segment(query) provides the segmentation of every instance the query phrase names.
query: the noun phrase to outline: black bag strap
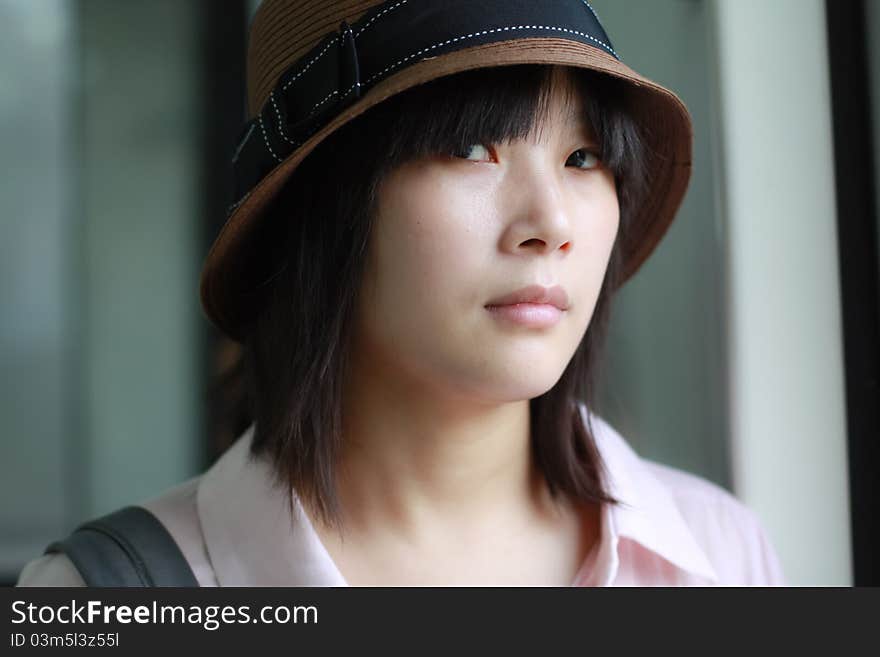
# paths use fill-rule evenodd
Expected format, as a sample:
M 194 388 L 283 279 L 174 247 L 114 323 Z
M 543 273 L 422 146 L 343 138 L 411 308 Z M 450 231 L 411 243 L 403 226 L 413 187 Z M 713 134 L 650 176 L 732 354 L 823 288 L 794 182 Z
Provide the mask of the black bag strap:
M 129 506 L 80 525 L 66 539 L 54 542 L 47 547 L 44 553 L 64 553 L 74 564 L 88 587 L 199 587 L 198 583 L 178 545 L 156 516 L 143 507 Z

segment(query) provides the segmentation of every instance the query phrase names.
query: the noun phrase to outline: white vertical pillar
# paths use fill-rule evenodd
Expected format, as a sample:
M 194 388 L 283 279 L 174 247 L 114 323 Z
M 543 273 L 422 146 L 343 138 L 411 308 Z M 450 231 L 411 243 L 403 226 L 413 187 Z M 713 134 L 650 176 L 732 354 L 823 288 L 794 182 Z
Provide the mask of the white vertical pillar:
M 735 493 L 759 514 L 780 554 L 790 585 L 847 585 L 852 583 L 845 409 L 830 91 L 824 6 L 823 0 L 711 0 L 718 53 L 718 81 L 723 209 L 726 216 L 729 271 L 731 454 Z

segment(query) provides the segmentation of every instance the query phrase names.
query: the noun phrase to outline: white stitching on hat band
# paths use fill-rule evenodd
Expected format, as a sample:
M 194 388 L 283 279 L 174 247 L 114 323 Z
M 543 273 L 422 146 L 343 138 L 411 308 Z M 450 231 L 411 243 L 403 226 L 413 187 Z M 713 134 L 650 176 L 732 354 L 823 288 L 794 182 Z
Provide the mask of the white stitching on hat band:
M 282 87 L 282 91 L 285 91 L 317 61 L 327 52 L 329 48 L 335 44 L 339 43 L 344 35 L 341 35 L 332 41 L 300 71 Z M 408 0 L 401 0 L 398 3 L 388 8 L 376 16 L 366 25 L 362 27 L 354 37 L 355 39 L 363 33 L 369 25 L 373 24 L 377 19 L 392 10 L 408 2 Z
M 377 78 L 396 68 L 405 62 L 421 54 L 445 45 L 472 38 L 498 32 L 531 29 L 559 31 L 571 34 L 575 34 L 599 44 L 618 57 L 614 49 L 608 44 L 590 35 L 577 30 L 554 26 L 532 25 L 521 25 L 501 28 L 495 28 L 450 39 L 422 49 L 402 59 L 371 77 L 364 85 L 368 85 Z M 332 41 L 298 73 L 282 87 L 282 92 L 286 90 L 327 52 L 332 45 L 340 43 L 346 34 L 351 32 L 350 28 L 347 32 Z M 276 115 L 278 124 L 278 131 L 282 138 L 295 148 L 299 146 L 318 129 L 314 128 L 303 141 L 295 142 L 288 137 L 285 131 L 280 111 L 274 98 L 274 89 L 270 94 L 270 99 Z M 382 16 L 409 1 L 401 0 L 398 3 L 384 10 L 359 30 L 353 39 L 362 34 L 365 30 Z M 335 90 L 312 107 L 307 116 L 311 116 L 317 109 L 332 97 L 339 94 L 339 90 Z M 272 150 L 261 119 L 261 125 L 267 147 L 274 158 L 278 161 L 282 161 Z M 601 27 L 601 23 L 587 0 L 581 0 L 592 14 Z M 354 88 L 362 86 L 359 81 L 345 92 L 343 98 L 349 95 Z
M 329 47 L 335 43 L 340 43 L 346 34 L 351 34 L 352 30 L 349 26 L 346 31 L 328 44 L 317 57 L 312 60 L 308 66 L 282 87 L 282 92 L 286 89 L 325 53 L 326 53 Z M 274 97 L 274 89 L 270 94 L 270 98 L 276 114 L 278 123 L 278 131 L 284 140 L 295 147 L 297 144 L 290 139 L 285 132 L 280 112 Z M 338 94 L 338 90 L 334 90 L 331 94 L 312 108 L 307 116 L 311 116 L 317 108 L 328 100 L 333 96 Z M 385 10 L 371 20 L 369 24 L 371 24 L 377 19 L 389 11 L 407 2 L 409 0 L 402 0 L 399 3 Z M 366 29 L 365 25 L 357 34 L 361 33 Z M 343 97 L 347 96 L 354 87 L 352 87 Z M 359 81 L 355 86 L 360 87 Z M 356 38 L 353 34 L 352 39 Z
M 290 144 L 295 146 L 295 142 L 294 142 L 288 137 L 284 131 L 282 119 L 280 111 L 274 98 L 274 89 L 270 94 L 270 100 L 274 108 L 277 117 L 278 125 L 279 132 L 284 139 L 286 141 Z
M 577 34 L 607 47 L 613 52 L 611 48 L 599 40 L 582 32 L 566 28 L 551 26 L 524 25 L 492 29 L 453 38 L 422 49 L 402 59 L 373 76 L 364 84 L 367 85 L 377 78 L 399 66 L 410 59 L 423 53 L 455 42 L 503 31 L 512 31 L 524 29 L 539 29 L 555 31 L 560 31 Z M 282 136 L 295 148 L 303 144 L 321 126 L 317 126 L 302 141 L 293 142 L 281 131 Z M 270 152 L 277 161 L 281 161 L 269 146 L 268 137 L 265 141 Z M 317 107 L 326 102 L 327 97 L 313 107 L 309 114 L 310 116 Z M 346 91 L 346 96 L 357 86 L 362 86 L 358 83 Z M 339 92 L 335 91 L 329 95 L 331 96 Z M 279 127 L 280 125 L 280 113 L 279 115 Z M 262 127 L 262 116 L 260 119 Z
M 285 91 L 325 54 L 333 44 L 339 44 L 343 38 L 343 34 L 326 45 L 324 49 L 293 77 L 284 84 L 281 91 Z M 393 10 L 407 3 L 409 0 L 402 0 L 387 8 L 375 16 L 353 36 L 354 41 L 381 17 Z M 294 146 L 299 145 L 286 135 L 280 111 L 272 94 L 269 95 L 276 114 L 279 133 L 285 141 Z M 577 31 L 564 28 L 544 28 L 541 29 L 551 29 L 560 30 L 581 35 L 605 47 L 616 57 L 619 57 L 612 47 L 600 40 Z M 599 24 L 602 27 L 597 15 L 587 0 L 581 0 Z M 334 95 L 338 94 L 338 89 L 310 110 L 308 117 L 321 105 Z M 396 66 L 416 55 L 411 55 L 394 66 Z M 461 37 L 450 41 L 448 43 L 465 38 Z M 482 34 L 490 33 L 498 30 L 491 30 Z M 506 29 L 522 29 L 518 28 L 503 28 Z M 351 90 L 344 95 L 348 96 Z
M 561 28 L 542 26 L 519 26 L 515 27 L 506 27 L 468 35 L 464 37 L 459 37 L 450 41 L 435 45 L 418 52 L 400 61 L 369 79 L 365 84 L 372 82 L 375 78 L 380 76 L 411 58 L 425 51 L 456 41 L 483 35 L 497 31 L 503 31 L 527 28 L 557 30 L 561 30 L 578 34 L 584 37 L 599 41 L 585 34 L 565 28 Z M 311 116 L 320 106 L 324 104 L 332 97 L 339 94 L 339 90 L 334 90 L 312 108 L 307 116 Z M 347 96 L 355 88 L 363 85 L 359 82 L 348 89 L 343 98 Z M 281 117 L 276 105 L 276 113 L 278 114 L 279 126 L 281 128 Z M 291 144 L 295 143 L 288 139 L 282 129 L 282 136 Z M 270 95 L 273 105 L 275 104 L 274 98 Z
M 365 25 L 361 28 L 355 36 L 355 40 L 359 36 L 374 22 L 379 18 L 385 14 L 402 5 L 407 3 L 408 0 L 399 0 L 401 1 L 392 6 L 385 9 L 381 13 L 374 17 Z
M 523 25 L 492 29 L 462 36 L 438 43 L 418 51 L 397 62 L 371 77 L 365 84 L 369 84 L 377 78 L 399 66 L 410 59 L 430 50 L 459 41 L 496 32 L 526 29 L 541 29 L 573 33 L 606 45 L 600 41 L 584 33 L 566 28 L 550 26 Z M 292 143 L 285 135 L 285 139 L 295 147 L 301 145 L 322 126 L 318 126 L 301 141 Z M 312 108 L 310 115 L 331 96 L 338 93 L 338 89 Z M 345 97 L 357 86 L 362 86 L 360 82 L 355 84 L 345 93 Z
M 397 67 L 401 64 L 416 56 L 442 46 L 463 40 L 497 32 L 518 30 L 525 29 L 560 31 L 578 35 L 595 42 L 607 48 L 613 53 L 613 49 L 602 41 L 582 32 L 568 28 L 538 25 L 521 25 L 499 28 L 495 28 L 458 37 L 453 38 L 430 46 L 416 52 L 402 59 L 371 77 L 365 84 L 369 84 L 374 80 Z
M 331 42 L 314 58 L 300 71 L 282 87 L 282 91 L 285 91 L 302 75 L 316 62 L 321 58 L 334 43 L 338 43 L 342 36 Z M 355 40 L 370 26 L 381 17 L 387 13 L 408 2 L 408 0 L 401 0 L 394 5 L 384 10 L 374 17 L 353 36 Z M 593 9 L 587 0 L 581 0 L 583 4 L 587 7 L 601 27 L 601 22 Z M 617 57 L 617 54 L 611 46 L 597 39 L 592 39 L 605 47 Z
M 271 146 L 269 141 L 263 120 L 262 113 L 260 111 L 259 118 L 259 122 L 264 139 L 264 141 L 267 147 L 269 152 L 273 157 L 276 161 L 281 162 L 283 161 L 274 151 Z
M 332 97 L 339 94 L 339 90 L 334 90 L 334 91 L 313 107 L 310 111 L 307 117 L 313 115 L 316 109 L 328 101 Z M 342 97 L 345 98 L 353 90 L 357 87 L 362 86 L 360 82 L 356 82 L 355 84 L 350 87 Z

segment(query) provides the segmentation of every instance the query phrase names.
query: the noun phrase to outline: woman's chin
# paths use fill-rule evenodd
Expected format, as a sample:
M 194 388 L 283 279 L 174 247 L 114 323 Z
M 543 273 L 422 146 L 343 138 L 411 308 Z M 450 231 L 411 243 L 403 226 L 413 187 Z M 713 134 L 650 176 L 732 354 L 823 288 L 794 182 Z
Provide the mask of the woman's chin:
M 512 363 L 508 362 L 492 370 L 490 375 L 483 371 L 482 382 L 476 388 L 482 390 L 482 396 L 499 401 L 516 401 L 538 397 L 550 390 L 559 380 L 564 370 L 564 365 L 558 365 L 547 363 L 542 366 L 536 366 L 532 363 Z

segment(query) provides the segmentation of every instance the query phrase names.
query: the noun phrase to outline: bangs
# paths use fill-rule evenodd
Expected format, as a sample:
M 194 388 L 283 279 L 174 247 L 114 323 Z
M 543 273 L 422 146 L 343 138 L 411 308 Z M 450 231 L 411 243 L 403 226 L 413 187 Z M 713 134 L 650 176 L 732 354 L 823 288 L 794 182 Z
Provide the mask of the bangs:
M 496 144 L 539 138 L 548 117 L 552 92 L 557 84 L 564 84 L 567 114 L 573 108 L 581 108 L 586 115 L 584 119 L 596 139 L 602 161 L 617 177 L 638 183 L 644 180 L 645 169 L 638 129 L 625 110 L 625 89 L 615 79 L 585 69 L 529 64 L 477 69 L 440 78 L 398 94 L 368 111 L 359 122 L 362 130 L 387 140 L 383 145 L 385 171 L 410 161 L 440 154 L 462 153 L 475 143 Z
M 441 78 L 403 94 L 384 110 L 397 116 L 397 122 L 388 153 L 394 164 L 401 164 L 410 159 L 442 153 L 459 153 L 475 143 L 501 143 L 535 137 L 546 117 L 553 80 L 553 67 L 528 65 L 480 69 Z

